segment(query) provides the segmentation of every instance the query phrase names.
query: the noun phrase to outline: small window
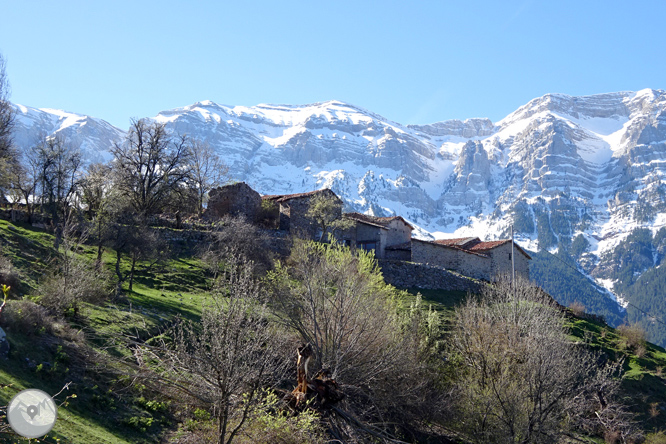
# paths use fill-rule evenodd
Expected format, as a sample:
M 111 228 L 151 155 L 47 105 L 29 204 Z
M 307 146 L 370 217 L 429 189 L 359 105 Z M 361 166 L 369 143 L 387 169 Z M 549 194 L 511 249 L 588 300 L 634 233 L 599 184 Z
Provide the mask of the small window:
M 512 260 L 512 254 L 510 253 L 507 255 L 509 256 L 509 260 Z
M 375 251 L 376 249 L 376 242 L 362 242 L 361 244 L 360 242 L 361 248 L 362 248 L 367 251 Z

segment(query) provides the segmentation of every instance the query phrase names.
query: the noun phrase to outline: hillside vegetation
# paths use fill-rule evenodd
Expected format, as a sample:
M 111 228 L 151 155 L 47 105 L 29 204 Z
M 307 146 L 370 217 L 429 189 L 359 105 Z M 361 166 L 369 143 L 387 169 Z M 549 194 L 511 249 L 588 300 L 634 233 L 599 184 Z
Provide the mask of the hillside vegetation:
M 122 257 L 120 275 L 126 275 L 135 264 L 132 292 L 126 280 L 117 296 L 114 283 L 116 251 L 106 248 L 101 269 L 94 266 L 98 248 L 71 235 L 55 250 L 53 235 L 31 226 L 0 220 L 1 280 L 11 283 L 10 298 L 0 320 L 12 346 L 7 359 L 0 361 L 0 404 L 4 405 L 21 389 L 33 387 L 58 395 L 59 421 L 43 442 L 102 443 L 173 442 L 327 442 L 334 437 L 344 442 L 500 442 L 498 436 L 509 436 L 501 423 L 474 426 L 460 418 L 482 413 L 479 402 L 494 402 L 485 384 L 491 380 L 502 385 L 506 399 L 514 399 L 516 382 L 530 380 L 521 359 L 511 358 L 518 349 L 533 357 L 529 343 L 511 342 L 511 319 L 480 318 L 472 324 L 462 322 L 473 313 L 492 313 L 506 304 L 488 299 L 481 305 L 470 305 L 464 293 L 413 289 L 407 292 L 385 285 L 371 257 L 324 244 L 295 242 L 291 256 L 279 262 L 247 262 L 253 251 L 266 259 L 268 251 L 260 232 L 251 226 L 233 225 L 245 242 L 235 244 L 222 227 L 217 235 L 226 241 L 203 248 L 185 247 L 178 239 L 166 244 L 157 258 Z M 566 310 L 566 346 L 597 356 L 584 375 L 559 387 L 565 399 L 538 424 L 544 435 L 533 435 L 525 442 L 551 442 L 573 436 L 581 440 L 636 441 L 662 427 L 666 416 L 664 372 L 666 357 L 664 350 L 642 340 L 641 331 L 616 330 L 601 322 Z M 345 399 L 334 402 L 310 393 L 307 407 L 293 404 L 288 395 L 296 386 L 296 347 L 306 342 L 315 349 L 311 373 L 327 370 Z M 89 290 L 65 305 L 54 303 L 43 291 L 55 289 L 51 281 L 66 274 L 62 264 L 87 264 L 100 279 L 93 285 L 83 278 L 75 281 Z M 557 312 L 541 294 L 527 292 L 520 306 L 545 304 L 539 315 L 552 320 L 552 345 L 560 347 Z M 493 349 L 507 366 L 480 379 L 473 366 L 475 347 L 491 360 Z M 250 339 L 266 332 L 262 342 L 228 342 L 219 325 L 232 325 Z M 241 361 L 250 365 L 225 385 L 207 377 L 224 368 L 236 368 Z M 521 401 L 510 420 L 516 430 L 526 427 L 531 406 Z M 607 408 L 602 409 L 592 390 L 600 389 L 601 380 Z M 456 337 L 477 337 L 480 342 L 463 347 Z M 21 442 L 5 425 L 1 432 L 5 440 Z M 499 339 L 499 326 L 505 324 L 508 350 Z M 478 329 L 487 321 L 490 337 Z M 244 303 L 242 311 L 234 311 L 235 301 Z M 220 426 L 225 420 L 226 428 L 220 441 Z M 506 442 L 520 442 L 518 433 Z M 233 356 L 223 352 L 237 346 Z M 91 289 L 103 292 L 90 298 Z M 566 395 L 574 390 L 582 397 Z

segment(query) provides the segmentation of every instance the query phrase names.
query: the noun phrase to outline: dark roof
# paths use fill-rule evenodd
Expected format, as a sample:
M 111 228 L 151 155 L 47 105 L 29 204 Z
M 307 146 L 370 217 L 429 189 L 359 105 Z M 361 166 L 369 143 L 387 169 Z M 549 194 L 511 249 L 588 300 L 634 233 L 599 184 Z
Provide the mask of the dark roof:
M 299 198 L 310 197 L 318 194 L 327 192 L 339 199 L 337 195 L 329 189 L 325 187 L 325 189 L 311 191 L 309 192 L 291 194 L 279 195 L 266 195 L 262 196 L 262 200 L 271 200 L 277 202 L 286 202 L 286 201 Z
M 466 248 L 468 244 L 478 242 L 481 240 L 477 237 L 467 237 L 463 238 L 444 239 L 432 241 L 440 245 L 451 246 L 457 246 L 462 248 Z
M 384 217 L 380 217 L 363 214 L 355 212 L 349 213 L 344 213 L 344 216 L 348 218 L 372 225 L 379 226 L 386 228 L 388 227 L 389 223 L 395 220 L 399 220 L 411 229 L 415 229 L 405 219 L 400 216 Z
M 460 247 L 454 243 L 449 243 L 437 241 L 433 241 L 421 240 L 413 238 L 412 241 L 415 241 L 427 243 L 440 247 L 452 249 L 462 251 L 466 253 L 478 256 L 485 257 L 489 257 L 489 256 L 481 252 L 472 251 L 468 249 Z

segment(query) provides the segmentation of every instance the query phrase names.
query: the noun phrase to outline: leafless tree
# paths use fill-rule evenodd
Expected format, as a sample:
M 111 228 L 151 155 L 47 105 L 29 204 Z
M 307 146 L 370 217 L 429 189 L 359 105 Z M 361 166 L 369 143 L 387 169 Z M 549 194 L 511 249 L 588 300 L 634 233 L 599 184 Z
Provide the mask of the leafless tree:
M 42 207 L 46 207 L 52 218 L 52 222 L 56 229 L 55 246 L 58 247 L 61 240 L 65 222 L 70 214 L 71 207 L 74 202 L 78 185 L 82 172 L 82 157 L 79 149 L 71 145 L 61 135 L 47 136 L 35 149 L 38 172 L 38 191 Z
M 42 280 L 37 290 L 40 297 L 39 302 L 57 315 L 62 315 L 71 308 L 75 315 L 78 314 L 81 302 L 100 302 L 109 296 L 111 287 L 109 274 L 103 269 L 98 269 L 93 262 L 77 253 L 81 245 L 87 238 L 87 233 L 77 233 L 78 228 L 72 224 L 67 224 L 63 233 L 62 247 L 58 256 L 52 264 L 49 271 Z
M 209 191 L 214 188 L 223 184 L 229 180 L 229 168 L 215 152 L 213 148 L 208 143 L 197 140 L 193 140 L 189 145 L 190 153 L 190 162 L 191 180 L 197 192 L 198 202 L 198 212 L 200 217 L 202 215 L 205 202 Z
M 213 277 L 214 282 L 217 278 L 219 272 L 224 269 L 225 264 L 229 257 L 234 257 L 238 256 L 250 261 L 256 272 L 264 272 L 272 267 L 272 255 L 268 247 L 268 238 L 259 228 L 241 216 L 237 217 L 225 216 L 218 223 L 215 230 L 211 234 L 212 238 L 210 242 L 205 243 L 200 253 L 201 258 Z
M 17 164 L 16 157 L 16 153 L 12 145 L 12 131 L 14 123 L 14 113 L 9 98 L 10 89 L 6 74 L 6 63 L 1 53 L 0 55 L 0 193 L 4 193 L 9 184 L 10 174 L 13 168 Z
M 284 375 L 290 354 L 286 354 L 280 341 L 283 336 L 269 320 L 267 308 L 261 301 L 261 288 L 253 276 L 251 264 L 245 259 L 237 257 L 229 259 L 223 275 L 203 308 L 200 322 L 182 321 L 176 325 L 171 333 L 174 342 L 163 343 L 161 347 L 141 347 L 138 354 L 143 364 L 155 363 L 164 370 L 163 378 L 210 408 L 218 422 L 218 444 L 230 444 L 242 429 L 252 410 L 261 389 L 272 385 Z
M 487 287 L 480 298 L 471 297 L 457 310 L 449 344 L 452 359 L 463 367 L 457 371 L 456 396 L 458 423 L 462 431 L 474 442 L 521 443 L 555 442 L 571 432 L 582 417 L 600 426 L 596 412 L 602 416 L 613 409 L 617 409 L 616 392 L 618 385 L 612 378 L 617 365 L 601 366 L 599 355 L 567 339 L 562 312 L 551 298 L 538 288 L 524 281 L 513 285 L 508 281 L 502 281 L 494 285 Z
M 10 173 L 11 187 L 10 194 L 14 202 L 24 202 L 28 217 L 28 222 L 31 223 L 36 197 L 35 195 L 40 181 L 40 171 L 39 158 L 37 154 L 37 148 L 35 146 L 21 156 L 21 162 L 14 167 Z
M 116 174 L 117 185 L 128 200 L 133 209 L 144 219 L 149 216 L 158 212 L 167 205 L 170 195 L 183 189 L 189 175 L 189 150 L 186 136 L 176 137 L 169 135 L 162 123 L 150 123 L 147 119 L 132 120 L 125 142 L 114 144 L 111 150 L 114 157 L 114 167 Z

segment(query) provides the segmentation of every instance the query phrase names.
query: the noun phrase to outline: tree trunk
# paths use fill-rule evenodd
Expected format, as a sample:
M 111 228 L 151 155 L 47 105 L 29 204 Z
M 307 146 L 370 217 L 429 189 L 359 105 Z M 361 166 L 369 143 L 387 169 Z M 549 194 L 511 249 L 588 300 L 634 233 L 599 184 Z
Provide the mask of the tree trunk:
M 121 258 L 121 254 L 120 249 L 116 250 L 116 259 L 115 270 L 118 281 L 116 289 L 116 299 L 119 297 L 122 292 L 122 287 L 123 279 L 122 274 L 120 268 Z
M 136 254 L 132 254 L 132 262 L 130 271 L 129 282 L 129 286 L 128 288 L 129 292 L 133 292 L 133 282 L 135 270 L 135 267 L 137 259 Z

